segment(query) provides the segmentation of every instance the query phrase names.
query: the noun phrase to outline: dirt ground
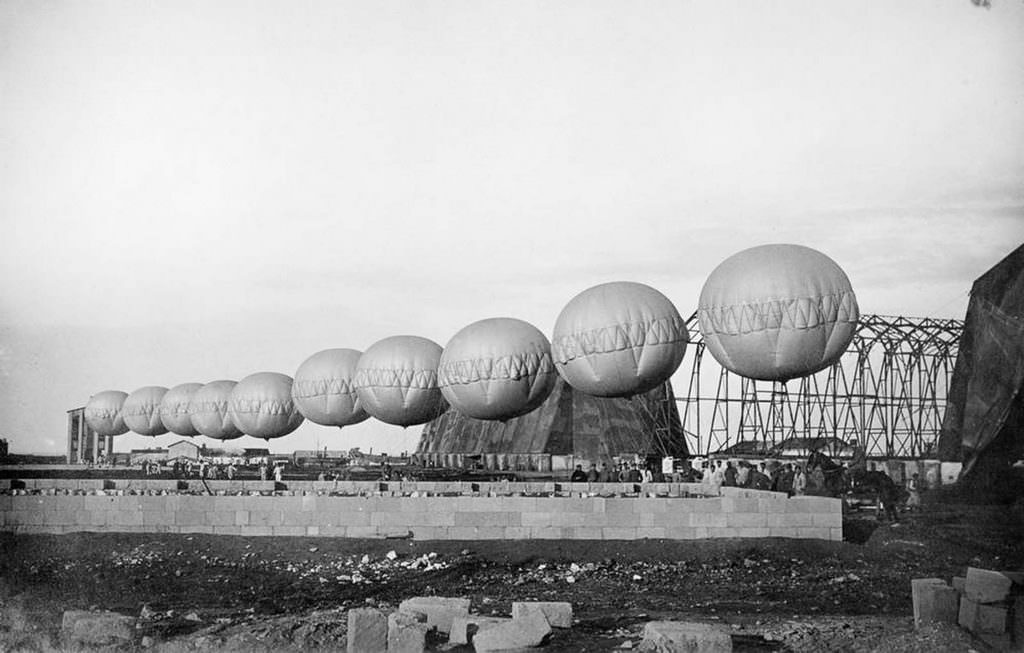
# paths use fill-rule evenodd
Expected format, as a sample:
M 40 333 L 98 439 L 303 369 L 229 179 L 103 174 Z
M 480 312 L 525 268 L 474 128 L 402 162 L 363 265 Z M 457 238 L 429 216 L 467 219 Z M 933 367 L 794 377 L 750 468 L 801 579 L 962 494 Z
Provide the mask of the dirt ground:
M 644 623 L 657 619 L 684 619 L 723 624 L 731 630 L 737 651 L 986 651 L 988 647 L 956 628 L 935 626 L 914 632 L 909 580 L 933 576 L 948 579 L 972 566 L 1006 570 L 1024 570 L 1024 512 L 1018 507 L 931 504 L 921 514 L 903 515 L 900 525 L 878 524 L 871 514 L 850 514 L 845 522 L 846 542 L 763 540 L 596 542 L 569 541 L 459 542 L 144 534 L 0 535 L 0 650 L 64 650 L 59 628 L 64 609 L 110 610 L 137 618 L 136 638 L 126 650 L 306 651 L 344 649 L 345 609 L 370 604 L 389 606 L 416 595 L 467 596 L 476 612 L 508 616 L 515 600 L 561 600 L 573 603 L 577 624 L 552 634 L 545 651 L 625 651 L 639 644 Z M 435 640 L 433 650 L 463 650 Z

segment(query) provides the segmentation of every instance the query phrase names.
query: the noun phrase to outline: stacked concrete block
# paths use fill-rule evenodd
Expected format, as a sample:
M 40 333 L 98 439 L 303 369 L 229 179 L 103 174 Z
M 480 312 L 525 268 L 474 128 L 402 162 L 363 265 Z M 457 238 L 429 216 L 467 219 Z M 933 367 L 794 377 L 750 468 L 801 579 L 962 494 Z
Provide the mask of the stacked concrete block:
M 1024 612 L 1024 573 L 1002 572 L 969 567 L 964 580 L 958 615 L 958 624 L 998 650 L 1009 650 L 1013 646 L 1024 648 L 1024 616 L 1017 613 Z
M 732 649 L 731 635 L 721 627 L 702 623 L 670 621 L 647 622 L 644 630 L 643 639 L 640 649 L 662 653 L 731 653 Z
M 919 627 L 923 624 L 929 622 L 938 622 L 956 624 L 958 620 L 959 600 L 959 595 L 957 591 L 943 580 L 938 578 L 912 579 L 912 593 L 915 627 Z

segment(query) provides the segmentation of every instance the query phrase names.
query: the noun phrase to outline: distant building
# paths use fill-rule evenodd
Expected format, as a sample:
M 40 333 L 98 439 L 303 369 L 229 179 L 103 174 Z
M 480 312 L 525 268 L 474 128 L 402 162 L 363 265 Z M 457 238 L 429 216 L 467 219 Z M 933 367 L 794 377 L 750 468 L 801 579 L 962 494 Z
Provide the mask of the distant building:
M 145 462 L 153 462 L 162 463 L 168 459 L 168 449 L 162 448 L 147 448 L 143 449 L 135 449 L 131 450 L 129 458 L 130 464 L 135 465 Z
M 325 448 L 320 450 L 298 450 L 294 451 L 291 457 L 291 462 L 298 466 L 335 466 L 345 464 L 349 458 L 347 451 L 337 450 L 329 450 Z
M 186 459 L 197 460 L 199 457 L 200 447 L 196 442 L 189 440 L 181 440 L 168 446 L 167 451 L 167 459 L 172 460 L 181 458 Z
M 68 410 L 67 464 L 95 463 L 112 455 L 113 451 L 113 436 L 100 436 L 88 426 L 85 420 L 84 407 Z

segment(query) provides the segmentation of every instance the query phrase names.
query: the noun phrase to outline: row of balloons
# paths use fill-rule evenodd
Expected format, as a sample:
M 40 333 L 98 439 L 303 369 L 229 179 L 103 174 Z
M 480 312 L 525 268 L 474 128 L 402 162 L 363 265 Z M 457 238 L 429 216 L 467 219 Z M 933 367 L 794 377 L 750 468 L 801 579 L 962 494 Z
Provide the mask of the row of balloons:
M 148 385 L 130 394 L 109 390 L 92 396 L 84 409 L 86 421 L 99 435 L 118 435 L 128 431 L 153 436 L 170 432 L 184 436 L 202 435 L 225 440 L 247 435 L 268 439 L 288 435 L 306 419 L 321 425 L 343 427 L 374 417 L 389 424 L 404 426 L 427 423 L 451 407 L 468 416 L 486 420 L 506 420 L 535 410 L 549 395 L 559 374 L 575 389 L 599 397 L 627 397 L 646 392 L 667 380 L 681 364 L 688 341 L 687 326 L 672 302 L 656 289 L 634 282 L 613 282 L 592 287 L 573 298 L 558 315 L 551 340 L 531 324 L 514 318 L 488 318 L 469 325 L 454 335 L 445 347 L 419 336 L 394 336 L 378 341 L 362 353 L 351 349 L 327 349 L 308 357 L 292 376 L 264 371 L 235 382 L 188 383 L 169 388 Z M 728 258 L 711 273 L 702 289 L 698 309 L 699 324 L 707 348 L 723 367 L 748 378 L 783 381 L 820 371 L 837 360 L 851 342 L 859 316 L 856 298 L 845 272 L 825 254 L 800 245 L 776 244 L 750 248 Z

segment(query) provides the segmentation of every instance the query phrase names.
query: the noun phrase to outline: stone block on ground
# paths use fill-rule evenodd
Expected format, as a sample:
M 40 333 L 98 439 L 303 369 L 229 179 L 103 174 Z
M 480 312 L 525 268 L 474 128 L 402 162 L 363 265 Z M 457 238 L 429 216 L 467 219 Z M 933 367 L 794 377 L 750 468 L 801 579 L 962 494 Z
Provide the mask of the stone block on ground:
M 473 639 L 473 645 L 476 653 L 485 653 L 497 651 L 511 651 L 540 646 L 545 638 L 550 634 L 551 628 L 547 620 L 540 611 L 528 611 L 521 618 L 512 620 L 506 623 L 497 625 L 477 633 Z
M 400 612 L 394 612 L 387 617 L 387 653 L 423 653 L 426 647 L 426 635 L 429 627 L 414 616 Z
M 731 653 L 732 649 L 731 635 L 721 627 L 702 623 L 671 621 L 655 621 L 646 624 L 641 648 L 646 651 L 653 651 L 657 653 Z
M 1009 621 L 1009 611 L 1007 607 L 978 603 L 966 597 L 961 598 L 958 616 L 958 622 L 960 626 L 975 634 L 1002 634 L 1007 632 Z
M 347 653 L 386 653 L 388 646 L 388 619 L 386 614 L 377 609 L 368 607 L 348 610 L 347 645 Z
M 975 602 L 985 604 L 1002 602 L 1008 600 L 1014 592 L 1014 585 L 1024 584 L 1024 574 L 1001 572 L 969 567 L 965 579 L 964 593 L 966 597 Z
M 540 611 L 547 620 L 550 626 L 554 628 L 572 628 L 573 612 L 571 603 L 567 602 L 512 602 L 512 619 L 519 619 L 530 611 Z
M 941 579 L 937 578 L 912 579 L 912 590 L 913 608 L 915 627 L 919 627 L 926 622 L 941 622 L 956 625 L 958 620 L 959 601 L 960 597 L 958 592 Z
M 465 645 L 471 643 L 475 635 L 498 625 L 511 622 L 511 618 L 474 615 L 466 617 L 457 617 L 453 619 L 448 642 L 453 645 Z
M 131 641 L 134 636 L 135 618 L 111 612 L 96 612 L 76 610 L 71 610 L 63 612 L 62 621 L 62 634 L 68 640 L 84 644 L 101 646 L 105 645 L 118 644 Z
M 468 616 L 470 603 L 469 599 L 431 596 L 433 597 L 414 597 L 401 602 L 399 606 L 399 611 L 409 613 L 421 613 L 426 615 L 428 627 L 435 628 L 439 631 L 446 634 L 450 632 L 452 621 L 457 616 Z

